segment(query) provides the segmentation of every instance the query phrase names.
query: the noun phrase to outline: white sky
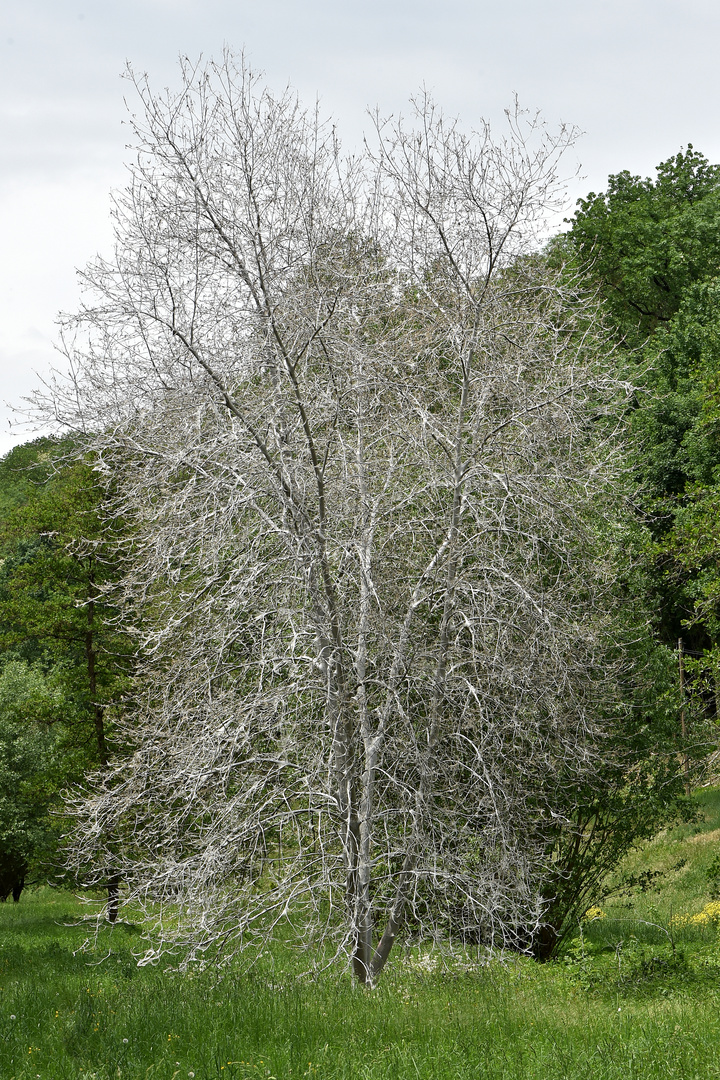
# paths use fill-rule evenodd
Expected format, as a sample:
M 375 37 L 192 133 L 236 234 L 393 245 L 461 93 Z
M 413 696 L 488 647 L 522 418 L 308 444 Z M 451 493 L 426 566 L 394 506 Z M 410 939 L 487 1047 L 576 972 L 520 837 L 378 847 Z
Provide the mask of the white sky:
M 244 47 L 252 65 L 265 71 L 269 84 L 281 90 L 289 81 L 309 103 L 318 95 L 325 110 L 335 116 L 348 148 L 360 139 L 367 106 L 379 105 L 384 113 L 403 111 L 410 96 L 424 83 L 447 113 L 458 114 L 468 128 L 484 116 L 497 126 L 516 92 L 523 107 L 540 108 L 548 120 L 577 124 L 585 133 L 577 149 L 584 178 L 572 184 L 569 204 L 589 191 L 605 189 L 608 174 L 625 169 L 644 175 L 689 142 L 715 162 L 720 161 L 718 50 L 720 43 L 720 4 L 713 0 L 507 0 L 369 0 L 353 5 L 339 0 L 13 0 L 0 0 L 0 402 L 17 402 L 58 357 L 53 355 L 56 313 L 78 306 L 74 271 L 109 244 L 108 191 L 124 183 L 125 139 L 122 71 L 127 60 L 148 73 L 154 86 L 177 85 L 177 55 L 217 57 L 225 43 L 238 52 Z M 9 410 L 0 408 L 0 454 L 29 433 L 9 431 Z

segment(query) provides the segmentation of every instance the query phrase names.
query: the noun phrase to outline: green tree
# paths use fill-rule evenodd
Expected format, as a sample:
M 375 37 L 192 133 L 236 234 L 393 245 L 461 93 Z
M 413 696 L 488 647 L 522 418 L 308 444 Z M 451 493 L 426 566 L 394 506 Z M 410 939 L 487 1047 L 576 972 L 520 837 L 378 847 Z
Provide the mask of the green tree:
M 58 778 L 57 728 L 52 723 L 62 712 L 62 695 L 38 665 L 33 665 L 21 660 L 8 660 L 0 670 L 0 879 L 3 895 L 14 885 L 22 883 L 28 868 L 47 862 L 52 856 L 59 831 L 50 815 L 55 800 Z
M 14 449 L 0 464 L 0 547 L 3 557 L 0 569 L 0 641 L 5 669 L 18 672 L 18 664 L 51 687 L 52 709 L 48 710 L 47 694 L 28 698 L 22 715 L 17 714 L 8 723 L 53 732 L 47 746 L 52 746 L 53 767 L 40 772 L 47 777 L 36 802 L 41 818 L 51 806 L 58 807 L 60 790 L 79 782 L 89 769 L 106 767 L 113 747 L 111 707 L 122 693 L 130 657 L 128 640 L 114 630 L 102 591 L 115 571 L 98 513 L 103 494 L 90 464 L 81 458 L 63 461 L 69 447 L 48 438 Z M 40 850 L 31 845 L 28 849 L 30 859 Z M 110 915 L 114 914 L 116 899 L 111 894 Z
M 720 443 L 712 434 L 704 401 L 717 369 L 717 296 L 720 271 L 720 168 L 689 146 L 657 167 L 655 179 L 635 177 L 625 171 L 609 178 L 607 192 L 581 199 L 565 243 L 603 296 L 620 346 L 618 353 L 623 370 L 638 388 L 631 420 L 636 476 L 641 493 L 635 503 L 648 534 L 641 555 L 644 567 L 643 592 L 652 609 L 659 640 L 673 648 L 681 636 L 692 654 L 710 649 L 715 635 L 698 604 L 697 568 L 683 555 L 675 525 L 696 498 L 697 485 L 709 485 L 720 464 Z
M 553 868 L 546 885 L 549 902 L 544 926 L 532 945 L 538 956 L 550 955 L 589 903 L 599 898 L 608 872 L 635 842 L 651 834 L 682 810 L 683 788 L 715 735 L 710 723 L 716 700 L 708 691 L 709 650 L 716 635 L 709 611 L 713 528 L 710 502 L 701 507 L 720 463 L 720 447 L 708 404 L 718 368 L 717 275 L 720 271 L 720 169 L 690 147 L 659 165 L 654 179 L 636 177 L 624 172 L 609 178 L 607 191 L 580 200 L 569 231 L 551 246 L 551 259 L 564 261 L 587 276 L 602 298 L 617 345 L 613 358 L 617 372 L 637 387 L 629 416 L 631 474 L 627 501 L 636 508 L 636 527 L 628 529 L 621 545 L 626 557 L 618 561 L 617 602 L 634 611 L 621 647 L 633 658 L 627 688 L 628 712 L 608 733 L 614 751 L 605 756 L 602 785 L 588 785 L 576 794 L 576 812 L 557 827 Z M 680 636 L 691 655 L 687 664 L 692 700 L 684 700 L 674 653 Z M 696 541 L 694 562 L 687 532 L 693 523 Z M 643 628 L 643 611 L 654 631 L 655 642 Z M 684 749 L 687 771 L 677 769 L 679 751 Z M 705 547 L 699 559 L 698 543 L 704 527 Z M 682 717 L 690 734 L 684 743 Z
M 720 273 L 720 166 L 713 165 L 690 145 L 657 167 L 655 180 L 633 176 L 626 171 L 610 176 L 606 193 L 592 193 L 577 202 L 579 207 L 572 220 L 571 239 L 581 261 L 599 284 L 618 333 L 630 347 L 642 346 L 653 331 L 673 319 L 689 286 Z
M 682 495 L 673 507 L 672 526 L 665 547 L 668 559 L 672 559 L 686 580 L 686 590 L 691 597 L 695 622 L 702 627 L 709 641 L 709 649 L 701 664 L 705 678 L 704 690 L 706 697 L 717 702 L 720 629 L 720 530 L 718 526 L 720 507 L 720 318 L 720 277 L 699 283 L 690 289 L 674 323 L 665 336 L 666 351 L 683 360 L 687 371 L 686 378 L 696 403 L 694 421 L 685 433 L 681 449 L 687 476 Z

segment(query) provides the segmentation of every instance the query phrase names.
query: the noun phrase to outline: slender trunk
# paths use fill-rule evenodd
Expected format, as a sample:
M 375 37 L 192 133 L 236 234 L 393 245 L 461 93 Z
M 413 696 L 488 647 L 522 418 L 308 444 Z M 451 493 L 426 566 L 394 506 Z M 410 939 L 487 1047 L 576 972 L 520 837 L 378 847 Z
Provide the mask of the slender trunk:
M 94 638 L 94 601 L 90 600 L 86 606 L 87 618 L 85 638 L 85 647 L 88 681 L 93 718 L 96 745 L 99 763 L 104 770 L 108 766 L 109 756 L 105 733 L 103 708 L 98 701 L 97 687 L 96 654 Z
M 88 679 L 98 759 L 103 770 L 106 770 L 109 762 L 109 752 L 106 739 L 103 707 L 98 701 L 95 639 L 95 613 L 94 600 L 90 599 L 86 607 L 87 614 L 85 640 L 85 649 Z M 120 878 L 116 871 L 110 869 L 107 883 L 108 899 L 106 913 L 107 920 L 112 923 L 116 922 L 118 914 Z M 92 567 L 89 576 L 90 590 L 95 586 Z
M 378 504 L 377 499 L 371 504 L 366 475 L 364 397 L 361 389 L 358 399 L 357 427 L 358 431 L 357 462 L 362 519 L 362 540 L 359 551 L 360 565 L 359 623 L 355 653 L 355 666 L 357 707 L 363 751 L 363 768 L 360 780 L 358 874 L 356 908 L 356 943 L 353 970 L 361 984 L 372 983 L 373 929 L 373 918 L 371 897 L 372 849 L 375 777 L 382 739 L 382 732 L 373 730 L 366 683 L 367 673 L 368 638 L 372 605 L 372 551 Z
M 687 734 L 685 706 L 685 682 L 684 649 L 683 639 L 679 637 L 678 642 L 679 672 L 681 699 L 681 732 L 683 744 L 685 744 Z M 685 745 L 683 751 L 683 765 L 685 794 L 689 797 L 691 793 L 689 759 Z
M 453 499 L 449 525 L 444 546 L 450 555 L 448 564 L 438 646 L 438 658 L 433 696 L 430 705 L 430 722 L 424 754 L 425 759 L 416 795 L 415 822 L 407 847 L 407 851 L 397 884 L 394 901 L 382 936 L 369 962 L 368 981 L 372 984 L 385 966 L 398 934 L 404 922 L 408 899 L 418 859 L 419 828 L 431 783 L 431 761 L 439 736 L 450 640 L 449 631 L 452 615 L 457 569 L 457 555 L 454 548 L 462 514 L 464 471 L 462 438 L 470 391 L 470 372 L 472 359 L 470 355 L 464 369 L 463 386 L 458 414 L 453 475 Z

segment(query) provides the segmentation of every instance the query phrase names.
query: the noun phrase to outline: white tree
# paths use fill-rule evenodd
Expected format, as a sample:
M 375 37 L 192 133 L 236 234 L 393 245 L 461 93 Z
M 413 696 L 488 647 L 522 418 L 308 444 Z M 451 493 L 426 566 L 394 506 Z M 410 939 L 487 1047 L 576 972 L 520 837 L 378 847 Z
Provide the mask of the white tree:
M 488 129 L 467 137 L 422 99 L 412 127 L 377 123 L 377 150 L 346 162 L 330 128 L 288 94 L 275 98 L 243 64 L 226 55 L 222 65 L 183 69 L 182 91 L 159 98 L 138 80 L 142 112 L 133 122 L 139 148 L 129 188 L 116 198 L 116 255 L 87 270 L 88 305 L 64 327 L 72 380 L 53 386 L 52 407 L 60 424 L 85 434 L 112 493 L 109 511 L 128 522 L 123 589 L 125 617 L 137 635 L 141 665 L 124 724 L 134 752 L 77 801 L 73 863 L 89 878 L 117 866 L 133 901 L 146 902 L 158 949 L 174 944 L 197 956 L 206 949 L 261 941 L 282 919 L 306 945 L 333 939 L 363 983 L 376 980 L 405 921 L 423 935 L 459 932 L 486 941 L 510 940 L 542 921 L 540 892 L 547 829 L 573 782 L 593 768 L 614 693 L 603 616 L 608 574 L 598 553 L 597 530 L 615 471 L 617 385 L 601 371 L 595 311 L 535 250 L 538 230 L 558 194 L 556 164 L 569 139 L 516 112 L 506 141 L 494 142 Z

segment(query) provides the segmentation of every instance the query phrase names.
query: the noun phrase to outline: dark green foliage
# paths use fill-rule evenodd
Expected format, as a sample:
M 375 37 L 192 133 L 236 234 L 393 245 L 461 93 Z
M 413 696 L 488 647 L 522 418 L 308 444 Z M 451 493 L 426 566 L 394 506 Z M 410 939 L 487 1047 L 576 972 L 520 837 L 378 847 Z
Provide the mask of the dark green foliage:
M 41 862 L 51 855 L 58 831 L 49 815 L 56 793 L 55 773 L 57 766 L 57 731 L 49 722 L 60 703 L 60 699 L 38 665 L 32 666 L 21 660 L 8 660 L 0 668 L 0 895 L 13 891 L 12 881 L 27 874 L 29 864 Z
M 625 172 L 610 177 L 606 192 L 581 199 L 568 234 L 552 244 L 550 257 L 580 268 L 605 300 L 611 326 L 619 345 L 613 361 L 638 388 L 629 421 L 631 475 L 628 497 L 635 510 L 637 527 L 626 535 L 618 575 L 618 602 L 638 613 L 637 633 L 625 636 L 636 674 L 628 683 L 629 715 L 620 719 L 601 770 L 603 782 L 589 784 L 582 812 L 558 831 L 555 880 L 547 884 L 551 896 L 545 932 L 533 945 L 538 956 L 548 956 L 572 927 L 591 895 L 602 896 L 601 882 L 626 851 L 683 810 L 677 753 L 684 751 L 688 780 L 715 743 L 715 661 L 711 652 L 718 631 L 711 607 L 720 593 L 720 577 L 715 585 L 717 514 L 709 513 L 708 496 L 720 471 L 720 423 L 709 404 L 717 400 L 720 345 L 720 169 L 690 147 L 659 165 L 654 179 L 642 179 Z M 686 650 L 684 695 L 679 686 L 678 660 L 671 653 L 681 636 Z M 648 614 L 657 645 L 642 630 L 643 612 Z M 688 738 L 680 739 L 682 709 Z
M 682 451 L 686 465 L 687 481 L 672 515 L 672 527 L 667 544 L 668 558 L 673 560 L 688 580 L 695 616 L 702 624 L 716 651 L 720 624 L 720 576 L 717 571 L 720 536 L 718 513 L 720 500 L 720 279 L 700 283 L 689 292 L 674 326 L 667 333 L 667 352 L 685 359 L 688 370 L 687 382 L 694 397 L 695 418 L 683 436 Z
M 720 166 L 712 165 L 689 144 L 687 148 L 658 166 L 655 180 L 633 176 L 627 171 L 609 177 L 607 192 L 582 198 L 572 222 L 571 237 L 581 261 L 599 283 L 619 334 L 631 345 L 642 345 L 651 332 L 673 319 L 690 285 L 720 273 Z
M 23 855 L 20 855 L 5 851 L 0 864 L 0 901 L 5 902 L 12 894 L 13 901 L 18 902 L 25 886 L 28 865 Z
M 114 573 L 98 512 L 102 494 L 91 467 L 80 459 L 65 459 L 70 446 L 49 438 L 17 447 L 0 462 L 0 774 L 0 861 L 26 860 L 33 875 L 53 873 L 60 823 L 52 814 L 61 807 L 61 791 L 80 780 L 88 769 L 106 763 L 113 746 L 110 708 L 124 687 L 130 654 L 127 641 L 111 627 L 102 587 Z
M 716 636 L 701 571 L 711 551 L 690 553 L 692 532 L 697 534 L 710 506 L 697 515 L 698 504 L 713 490 L 720 467 L 720 442 L 712 405 L 720 367 L 720 329 L 718 301 L 720 292 L 720 170 L 690 146 L 658 166 L 655 179 L 642 179 L 625 172 L 610 177 L 607 192 L 581 199 L 563 247 L 571 252 L 605 298 L 615 333 L 626 349 L 625 369 L 638 387 L 636 407 L 630 419 L 638 495 L 635 500 L 640 520 L 647 526 L 649 541 L 635 553 L 644 568 L 643 592 L 654 615 L 654 625 L 661 641 L 673 648 L 681 636 L 689 651 L 700 654 L 713 648 Z

